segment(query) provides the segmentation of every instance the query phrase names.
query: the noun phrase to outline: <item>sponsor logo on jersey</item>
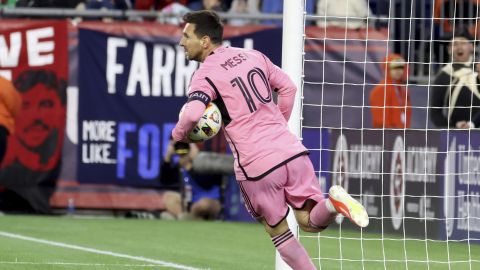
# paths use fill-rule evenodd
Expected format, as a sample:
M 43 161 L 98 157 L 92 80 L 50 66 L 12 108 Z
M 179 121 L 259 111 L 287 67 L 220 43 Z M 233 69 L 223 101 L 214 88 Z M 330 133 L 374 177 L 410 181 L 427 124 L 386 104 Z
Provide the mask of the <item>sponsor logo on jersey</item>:
M 195 100 L 196 100 L 200 101 L 206 105 L 208 105 L 209 104 L 211 100 L 209 96 L 203 92 L 201 91 L 194 91 L 189 95 L 188 102 Z

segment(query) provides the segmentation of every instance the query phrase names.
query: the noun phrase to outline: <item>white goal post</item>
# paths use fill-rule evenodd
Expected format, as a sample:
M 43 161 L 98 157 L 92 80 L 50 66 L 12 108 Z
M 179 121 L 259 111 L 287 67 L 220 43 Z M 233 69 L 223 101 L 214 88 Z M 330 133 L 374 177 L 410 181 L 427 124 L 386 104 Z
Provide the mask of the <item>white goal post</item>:
M 290 77 L 293 81 L 297 89 L 294 106 L 288 123 L 291 131 L 301 139 L 301 123 L 302 107 L 301 103 L 302 97 L 302 85 L 303 63 L 303 51 L 299 48 L 303 48 L 304 42 L 303 36 L 304 28 L 304 15 L 305 5 L 304 0 L 284 0 L 282 43 L 282 68 Z M 293 211 L 290 211 L 287 220 L 290 228 L 295 237 L 298 237 L 298 225 L 294 216 Z M 276 270 L 287 270 L 291 269 L 282 259 L 276 250 Z

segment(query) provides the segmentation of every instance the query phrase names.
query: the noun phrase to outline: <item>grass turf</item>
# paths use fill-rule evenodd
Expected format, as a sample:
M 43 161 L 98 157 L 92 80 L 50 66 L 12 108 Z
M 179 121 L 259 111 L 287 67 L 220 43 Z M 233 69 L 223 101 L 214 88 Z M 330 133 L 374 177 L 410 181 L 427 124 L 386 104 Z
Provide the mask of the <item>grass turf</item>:
M 136 259 L 100 254 L 13 238 L 0 236 L 0 269 L 36 269 L 40 270 L 63 269 L 179 269 L 174 267 L 157 265 L 141 258 L 146 258 L 201 269 L 274 269 L 274 249 L 269 238 L 259 224 L 222 222 L 173 221 L 84 218 L 25 216 L 14 216 L 9 215 L 0 217 L 0 232 L 6 232 L 45 240 L 132 256 Z M 453 270 L 480 269 L 480 245 L 468 245 L 464 243 L 447 243 L 436 241 L 403 240 L 397 236 L 385 235 L 383 241 L 380 234 L 365 233 L 361 235 L 359 231 L 349 231 L 332 228 L 319 235 L 302 233 L 300 238 L 319 269 L 372 270 L 378 269 Z M 450 264 L 446 263 L 450 256 Z

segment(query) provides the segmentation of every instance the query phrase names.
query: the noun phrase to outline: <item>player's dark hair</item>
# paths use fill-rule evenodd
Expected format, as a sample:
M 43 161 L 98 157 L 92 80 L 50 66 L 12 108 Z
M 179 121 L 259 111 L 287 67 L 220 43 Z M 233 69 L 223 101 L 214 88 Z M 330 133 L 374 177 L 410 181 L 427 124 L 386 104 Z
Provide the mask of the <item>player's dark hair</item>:
M 220 19 L 218 15 L 214 12 L 209 10 L 200 10 L 202 11 L 187 12 L 183 17 L 183 21 L 187 23 L 195 24 L 195 28 L 194 32 L 198 37 L 209 36 L 213 44 L 218 44 L 222 43 L 223 39 L 223 24 Z

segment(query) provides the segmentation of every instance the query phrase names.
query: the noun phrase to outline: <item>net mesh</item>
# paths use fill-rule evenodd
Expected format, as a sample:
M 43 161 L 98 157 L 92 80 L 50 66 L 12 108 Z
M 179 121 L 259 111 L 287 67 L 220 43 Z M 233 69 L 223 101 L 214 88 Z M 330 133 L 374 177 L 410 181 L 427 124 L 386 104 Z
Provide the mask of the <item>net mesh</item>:
M 365 206 L 371 218 L 369 227 L 362 230 L 356 228 L 347 220 L 340 217 L 326 230 L 318 234 L 299 233 L 299 237 L 319 269 L 480 269 L 480 131 L 475 127 L 480 127 L 480 90 L 475 58 L 477 34 L 478 8 L 476 1 L 429 1 L 368 1 L 362 6 L 361 1 L 322 0 L 318 2 L 316 15 L 305 15 L 303 102 L 302 135 L 324 191 L 334 184 L 341 185 Z

